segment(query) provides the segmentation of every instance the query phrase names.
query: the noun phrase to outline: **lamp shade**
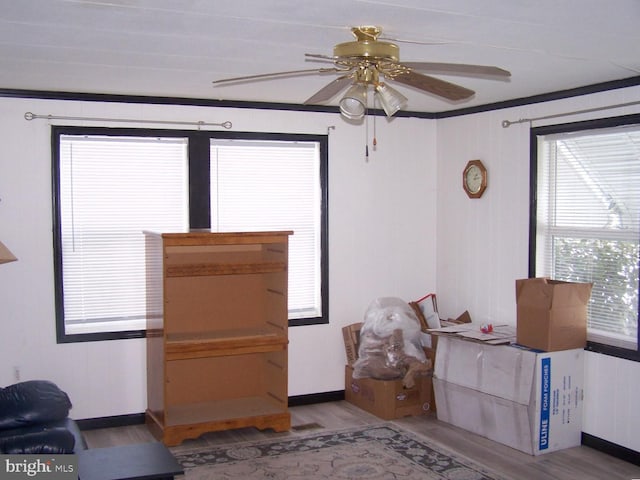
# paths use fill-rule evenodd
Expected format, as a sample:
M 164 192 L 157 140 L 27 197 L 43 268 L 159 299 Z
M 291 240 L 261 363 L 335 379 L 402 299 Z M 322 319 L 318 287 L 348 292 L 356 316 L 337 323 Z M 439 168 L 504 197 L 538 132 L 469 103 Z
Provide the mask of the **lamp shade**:
M 396 90 L 383 83 L 379 83 L 375 88 L 377 96 L 388 118 L 392 116 L 406 105 L 408 101 L 406 97 Z
M 366 111 L 367 99 L 367 85 L 356 83 L 349 88 L 339 103 L 341 114 L 347 118 L 353 120 L 355 120 L 363 118 Z
M 2 263 L 6 263 L 14 261 L 18 260 L 17 259 L 7 247 L 1 242 L 0 243 L 0 264 Z

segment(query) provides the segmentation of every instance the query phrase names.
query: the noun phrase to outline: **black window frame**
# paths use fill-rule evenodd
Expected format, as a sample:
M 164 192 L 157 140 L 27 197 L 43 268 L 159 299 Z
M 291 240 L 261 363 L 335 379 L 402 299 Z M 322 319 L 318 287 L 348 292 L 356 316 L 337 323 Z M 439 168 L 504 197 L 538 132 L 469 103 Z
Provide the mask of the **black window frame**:
M 188 138 L 189 219 L 190 229 L 210 229 L 211 212 L 210 207 L 210 142 L 212 138 L 229 139 L 315 142 L 319 143 L 320 159 L 321 204 L 320 221 L 321 235 L 320 239 L 321 257 L 321 316 L 305 318 L 289 319 L 289 327 L 325 324 L 329 324 L 329 301 L 328 208 L 328 135 L 254 132 L 239 132 L 138 128 L 123 128 L 71 126 L 51 126 L 52 182 L 54 273 L 54 288 L 57 343 L 115 340 L 146 337 L 146 330 L 140 330 L 70 334 L 65 333 L 64 306 L 64 296 L 60 207 L 60 136 L 65 135 L 96 135 Z
M 574 122 L 563 124 L 535 127 L 530 129 L 530 202 L 529 251 L 529 278 L 536 277 L 536 254 L 537 212 L 537 189 L 538 183 L 537 179 L 538 163 L 538 137 L 552 134 L 601 129 L 635 124 L 640 125 L 640 114 L 628 115 Z M 638 362 L 640 361 L 640 329 L 638 329 L 637 348 L 634 350 L 591 341 L 587 342 L 586 350 L 607 355 Z M 637 289 L 640 291 L 640 281 Z M 640 326 L 640 317 L 638 321 Z

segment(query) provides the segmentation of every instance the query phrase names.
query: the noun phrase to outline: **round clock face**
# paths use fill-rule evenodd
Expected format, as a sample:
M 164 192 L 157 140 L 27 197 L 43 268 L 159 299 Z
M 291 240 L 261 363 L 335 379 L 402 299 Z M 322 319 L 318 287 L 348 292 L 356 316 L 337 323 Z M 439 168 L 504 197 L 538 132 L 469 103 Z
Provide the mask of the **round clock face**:
M 478 193 L 481 189 L 483 180 L 482 175 L 481 169 L 476 165 L 472 165 L 465 171 L 465 181 L 467 188 L 470 193 Z

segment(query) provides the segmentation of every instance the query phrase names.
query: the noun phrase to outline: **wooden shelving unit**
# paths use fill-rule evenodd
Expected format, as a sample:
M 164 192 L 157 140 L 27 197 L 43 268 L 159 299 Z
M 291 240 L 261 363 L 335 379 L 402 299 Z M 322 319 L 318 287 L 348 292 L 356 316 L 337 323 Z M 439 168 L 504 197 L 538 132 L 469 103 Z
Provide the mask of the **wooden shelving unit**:
M 287 308 L 287 291 L 288 239 L 290 231 L 268 232 L 217 233 L 196 231 L 187 233 L 146 233 L 147 287 L 147 375 L 148 407 L 146 413 L 147 424 L 156 437 L 169 446 L 176 445 L 189 438 L 196 438 L 206 432 L 253 426 L 260 429 L 272 428 L 276 431 L 290 430 L 290 415 L 288 411 L 287 376 L 288 321 Z

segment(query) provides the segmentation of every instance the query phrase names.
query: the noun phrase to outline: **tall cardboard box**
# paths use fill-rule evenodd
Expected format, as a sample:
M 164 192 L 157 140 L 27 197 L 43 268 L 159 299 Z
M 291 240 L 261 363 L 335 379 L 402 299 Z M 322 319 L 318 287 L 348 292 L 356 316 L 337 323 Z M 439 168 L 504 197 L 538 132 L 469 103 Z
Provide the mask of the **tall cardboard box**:
M 533 278 L 516 280 L 517 323 L 517 343 L 524 346 L 544 351 L 556 351 L 579 348 L 585 348 L 587 335 L 587 310 L 592 288 L 592 283 L 577 283 L 556 281 L 545 278 Z
M 441 336 L 438 345 L 433 381 L 435 392 L 438 419 L 532 455 L 538 455 L 580 445 L 582 430 L 584 349 L 577 349 L 554 352 L 540 352 L 514 346 L 497 346 L 484 344 L 447 336 Z

